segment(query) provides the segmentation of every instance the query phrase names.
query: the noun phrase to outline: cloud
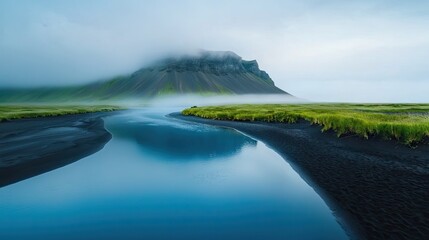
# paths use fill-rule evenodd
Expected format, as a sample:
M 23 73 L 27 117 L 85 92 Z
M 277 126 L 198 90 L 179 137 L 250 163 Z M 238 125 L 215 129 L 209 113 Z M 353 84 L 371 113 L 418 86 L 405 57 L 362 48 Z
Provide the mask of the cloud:
M 307 99 L 320 99 L 327 98 L 325 93 L 337 100 L 358 99 L 379 99 L 381 95 L 373 92 L 362 98 L 360 93 L 339 94 L 349 82 L 369 89 L 383 82 L 395 82 L 394 86 L 402 87 L 407 84 L 429 88 L 429 68 L 426 63 L 429 56 L 429 17 L 426 13 L 429 9 L 429 5 L 423 1 L 363 1 L 248 1 L 244 4 L 240 1 L 183 1 L 179 2 L 163 1 L 85 1 L 69 3 L 53 1 L 36 2 L 30 1 L 5 1 L 0 2 L 0 86 L 21 86 L 78 84 L 115 75 L 129 73 L 154 60 L 173 53 L 184 53 L 201 49 L 234 51 L 245 59 L 257 59 L 261 67 L 269 73 L 279 87 Z M 411 88 L 408 95 L 400 95 L 396 101 L 406 101 L 414 96 Z M 324 94 L 312 91 L 314 87 Z M 422 96 L 420 100 L 429 100 Z

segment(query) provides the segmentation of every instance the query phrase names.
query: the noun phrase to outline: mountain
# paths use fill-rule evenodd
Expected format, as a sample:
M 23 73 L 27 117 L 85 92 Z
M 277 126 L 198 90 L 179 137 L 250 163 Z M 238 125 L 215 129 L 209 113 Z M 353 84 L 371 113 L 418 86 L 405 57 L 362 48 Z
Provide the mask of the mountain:
M 171 94 L 288 94 L 286 92 L 276 87 L 273 81 L 265 71 L 260 70 L 256 60 L 246 61 L 233 52 L 223 52 L 203 51 L 196 55 L 167 58 L 139 70 L 128 76 L 120 77 L 105 81 L 100 81 L 76 87 L 59 87 L 28 89 L 0 89 L 0 101 L 46 101 L 62 99 L 67 100 L 99 100 L 112 99 L 145 98 Z

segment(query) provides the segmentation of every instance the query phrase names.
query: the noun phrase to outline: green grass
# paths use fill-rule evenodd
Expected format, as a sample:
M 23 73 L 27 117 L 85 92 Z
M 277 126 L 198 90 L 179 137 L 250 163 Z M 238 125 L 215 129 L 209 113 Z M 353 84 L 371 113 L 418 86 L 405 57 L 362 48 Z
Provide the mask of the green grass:
M 413 145 L 421 142 L 429 137 L 429 104 L 265 104 L 263 105 L 233 105 L 219 106 L 199 107 L 189 108 L 182 111 L 183 115 L 191 115 L 205 118 L 221 120 L 246 121 L 257 121 L 295 123 L 299 120 L 306 120 L 314 124 L 322 125 L 322 131 L 331 130 L 336 132 L 338 136 L 346 134 L 355 134 L 367 138 L 374 136 L 379 136 L 385 139 L 395 139 L 408 145 Z
M 99 112 L 119 110 L 120 108 L 115 106 L 105 105 L 96 105 L 92 106 L 86 105 L 31 105 L 0 105 L 0 121 L 27 118 L 31 118 L 44 117 L 65 115 L 72 114 L 79 114 L 84 113 Z

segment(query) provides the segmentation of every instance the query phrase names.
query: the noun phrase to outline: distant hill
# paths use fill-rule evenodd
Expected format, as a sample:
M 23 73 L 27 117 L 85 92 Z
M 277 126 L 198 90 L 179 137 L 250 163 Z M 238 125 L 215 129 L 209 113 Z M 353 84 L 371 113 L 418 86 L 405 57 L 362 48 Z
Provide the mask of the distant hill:
M 120 77 L 105 81 L 100 81 L 76 87 L 60 87 L 25 89 L 0 89 L 0 101 L 5 102 L 65 100 L 97 100 L 137 98 L 148 98 L 162 95 L 177 94 L 289 94 L 276 87 L 273 81 L 265 71 L 260 70 L 256 60 L 246 61 L 233 52 L 223 52 L 203 51 L 196 55 L 168 58 L 141 69 L 128 76 Z

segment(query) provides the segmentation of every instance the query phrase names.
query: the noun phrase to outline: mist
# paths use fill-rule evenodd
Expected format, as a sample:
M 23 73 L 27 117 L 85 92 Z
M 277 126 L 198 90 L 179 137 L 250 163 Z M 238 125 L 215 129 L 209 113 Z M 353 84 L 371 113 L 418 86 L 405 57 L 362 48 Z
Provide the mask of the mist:
M 153 99 L 144 104 L 151 107 L 180 107 L 184 108 L 188 107 L 197 106 L 223 105 L 232 104 L 259 104 L 282 103 L 309 103 L 306 100 L 293 97 L 288 95 L 276 94 L 247 94 L 243 95 L 207 96 L 190 95 L 172 96 L 164 97 Z M 138 106 L 139 103 L 132 101 L 126 101 L 122 103 L 130 106 L 134 105 Z
M 76 1 L 70 2 L 48 1 L 16 1 L 6 0 L 0 2 L 0 87 L 66 86 L 80 84 L 121 75 L 128 75 L 142 67 L 167 56 L 192 53 L 200 49 L 227 51 L 232 51 L 247 60 L 257 60 L 261 69 L 266 70 L 278 87 L 300 98 L 315 101 L 396 102 L 429 102 L 425 89 L 429 89 L 429 66 L 427 60 L 429 56 L 429 3 L 424 1 L 290 1 L 222 1 L 112 1 Z

